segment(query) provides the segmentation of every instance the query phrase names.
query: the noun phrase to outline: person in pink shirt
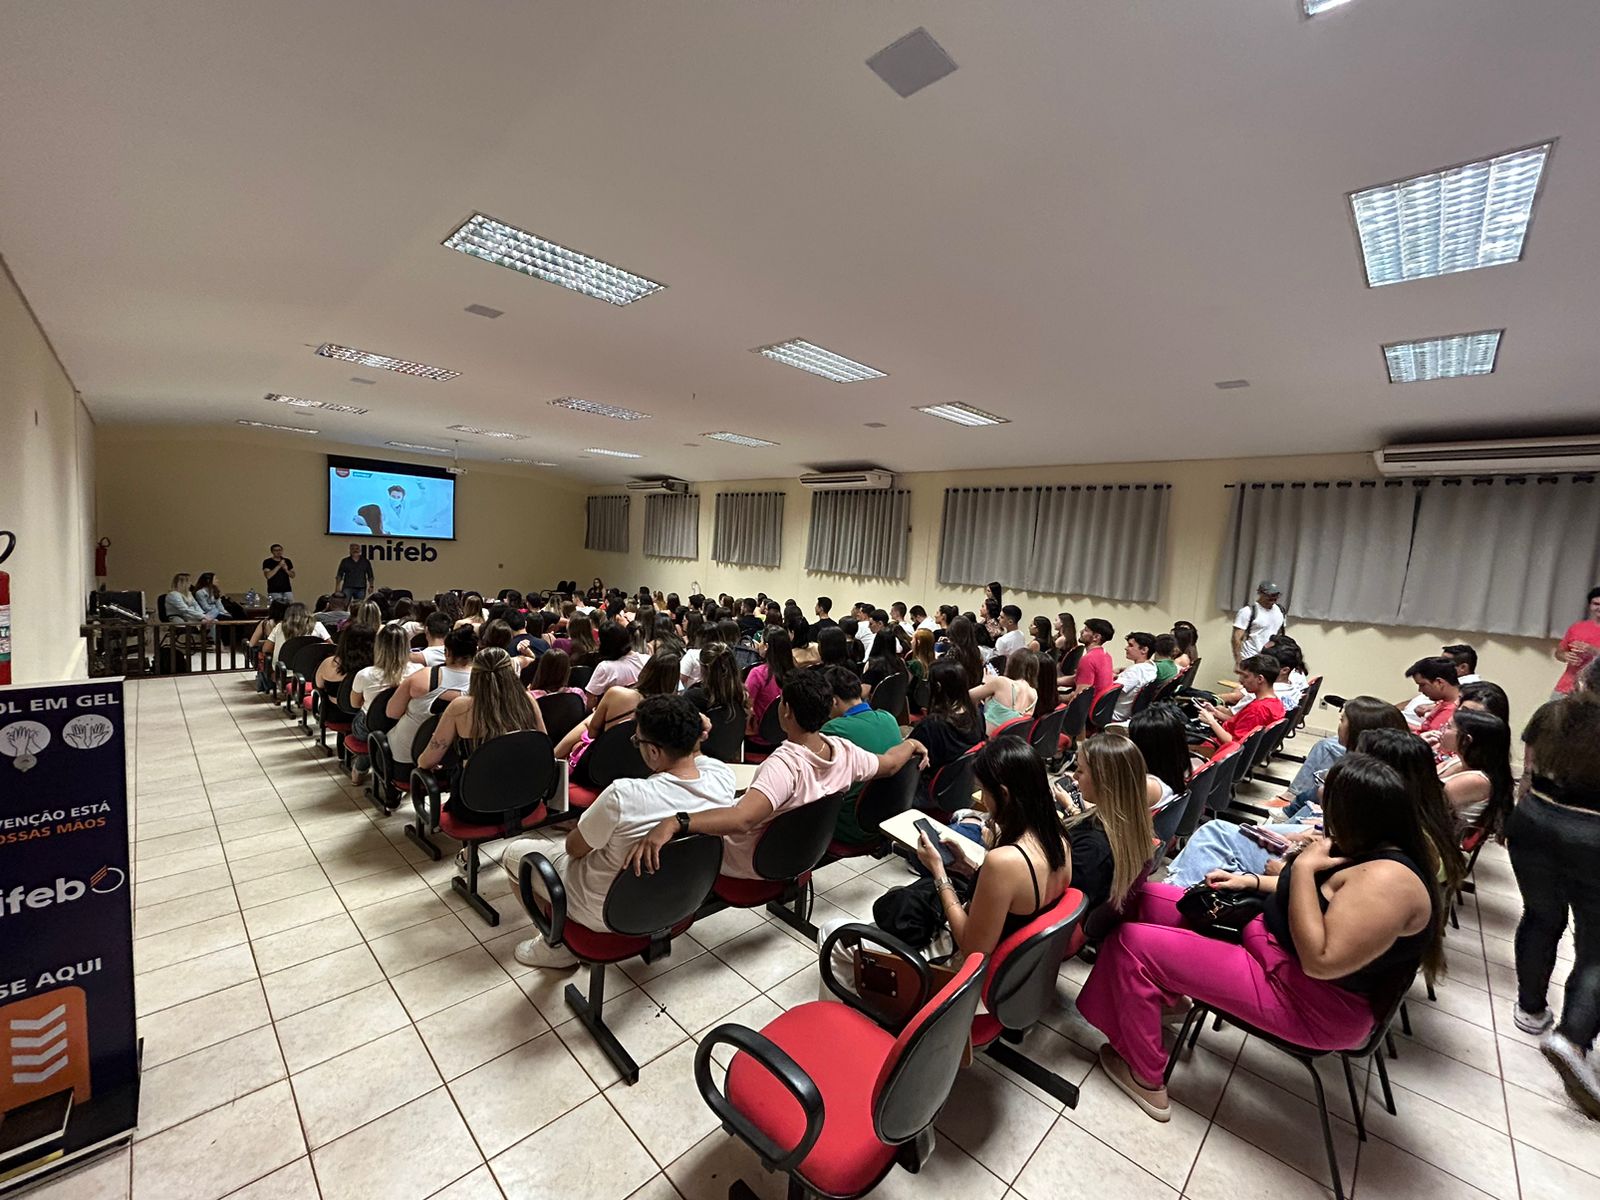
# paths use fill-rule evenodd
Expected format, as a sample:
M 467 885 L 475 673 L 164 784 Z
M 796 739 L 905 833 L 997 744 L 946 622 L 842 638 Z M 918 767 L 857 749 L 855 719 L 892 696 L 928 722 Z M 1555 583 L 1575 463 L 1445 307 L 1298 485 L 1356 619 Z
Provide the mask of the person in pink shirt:
M 1594 587 L 1588 593 L 1586 618 L 1570 625 L 1554 653 L 1554 657 L 1565 665 L 1565 669 L 1556 686 L 1551 698 L 1560 699 L 1573 691 L 1579 672 L 1600 653 L 1600 587 Z
M 1430 707 L 1420 710 L 1424 716 L 1417 733 L 1426 733 L 1442 729 L 1449 724 L 1460 698 L 1459 676 L 1453 659 L 1444 655 L 1420 659 L 1408 669 L 1407 674 L 1415 683 L 1419 693 L 1430 702 Z
M 1114 638 L 1114 627 L 1104 619 L 1090 618 L 1084 622 L 1079 635 L 1079 641 L 1085 648 L 1075 673 L 1073 697 L 1087 690 L 1097 697 L 1116 684 L 1116 671 L 1110 656 L 1103 646 Z
M 631 849 L 625 868 L 653 873 L 659 865 L 659 849 L 680 833 L 702 833 L 725 838 L 722 874 L 736 878 L 758 878 L 753 867 L 754 851 L 767 824 L 778 814 L 847 790 L 857 782 L 894 775 L 911 760 L 926 761 L 927 749 L 920 741 L 906 740 L 880 756 L 820 731 L 833 714 L 833 691 L 822 671 L 795 671 L 784 680 L 780 699 L 780 722 L 787 739 L 761 765 L 750 787 L 730 809 L 679 812 L 664 820 Z
M 757 649 L 762 660 L 745 678 L 750 704 L 746 733 L 751 736 L 757 734 L 767 710 L 780 697 L 782 680 L 795 669 L 792 638 L 786 628 L 768 627 L 764 643 Z

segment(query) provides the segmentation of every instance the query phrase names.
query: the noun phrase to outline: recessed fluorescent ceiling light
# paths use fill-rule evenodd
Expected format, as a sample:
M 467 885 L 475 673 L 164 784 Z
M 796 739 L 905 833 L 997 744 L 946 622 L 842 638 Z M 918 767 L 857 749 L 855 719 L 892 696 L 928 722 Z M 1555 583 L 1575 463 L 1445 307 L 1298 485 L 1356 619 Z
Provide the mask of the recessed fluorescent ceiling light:
M 460 372 L 412 361 L 399 359 L 334 344 L 323 344 L 317 348 L 316 353 L 322 356 L 367 366 L 380 368 L 412 376 L 437 380 L 447 380 L 457 377 Z
M 626 421 L 634 421 L 651 418 L 649 414 L 625 408 L 569 396 L 551 400 L 550 405 L 590 414 Z
M 1249 380 L 1239 379 L 1233 380 L 1218 381 L 1213 385 L 1220 390 L 1234 390 L 1250 387 Z
M 556 467 L 557 463 L 516 457 L 504 457 L 501 461 L 506 463 L 522 465 L 531 465 L 539 467 Z
M 757 448 L 775 446 L 776 442 L 741 434 L 723 431 L 706 433 L 699 435 L 705 438 L 745 447 Z M 692 442 L 685 445 L 693 445 Z
M 252 420 L 241 419 L 236 422 L 241 425 L 278 431 L 302 434 L 319 434 L 320 430 L 313 428 L 305 428 Z
M 1515 262 L 1520 259 L 1545 165 L 1554 141 L 1353 193 L 1349 197 L 1370 286 L 1374 287 Z
M 389 441 L 384 444 L 390 447 L 409 450 L 421 453 L 449 456 L 453 454 L 453 450 L 428 445 L 397 441 Z
M 906 98 L 953 72 L 958 66 L 925 28 L 918 28 L 867 59 L 868 67 L 900 96 Z
M 829 351 L 802 339 L 794 339 L 783 343 L 755 348 L 755 352 L 775 361 L 789 365 L 840 383 L 856 382 L 887 376 L 884 372 Z
M 373 379 L 369 379 L 362 377 L 350 377 L 351 382 L 364 385 L 375 385 L 377 381 Z
M 370 411 L 365 408 L 273 393 L 268 393 L 264 398 L 270 401 L 304 409 L 315 409 L 324 411 L 358 415 L 366 414 Z
M 504 311 L 480 304 L 476 303 L 466 306 L 465 312 L 490 319 L 494 319 L 503 315 Z
M 914 410 L 965 426 L 988 426 L 1009 423 L 1009 419 L 1003 418 L 963 403 L 951 403 L 946 404 L 918 407 Z
M 502 440 L 525 440 L 528 435 L 512 432 L 485 429 L 473 426 L 461 424 L 447 426 L 448 430 Z
M 1406 383 L 1456 377 L 1486 375 L 1494 371 L 1503 330 L 1490 330 L 1387 345 L 1383 347 L 1391 383 Z
M 1308 16 L 1315 16 L 1322 13 L 1342 6 L 1351 2 L 1351 0 L 1303 0 L 1304 13 Z
M 666 286 L 483 215 L 476 213 L 443 242 L 444 246 L 616 305 L 626 305 L 662 289 Z
M 642 457 L 640 454 L 612 449 L 596 448 L 591 447 L 584 450 L 585 454 L 624 459 L 638 459 Z

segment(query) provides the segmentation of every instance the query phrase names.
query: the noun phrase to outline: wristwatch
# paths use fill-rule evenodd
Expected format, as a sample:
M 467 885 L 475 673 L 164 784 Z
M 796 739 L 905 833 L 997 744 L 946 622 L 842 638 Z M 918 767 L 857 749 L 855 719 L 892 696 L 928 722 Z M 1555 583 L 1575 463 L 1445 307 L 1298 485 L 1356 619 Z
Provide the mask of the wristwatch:
M 689 814 L 683 811 L 675 812 L 675 816 L 680 834 L 688 834 L 690 831 L 690 821 Z

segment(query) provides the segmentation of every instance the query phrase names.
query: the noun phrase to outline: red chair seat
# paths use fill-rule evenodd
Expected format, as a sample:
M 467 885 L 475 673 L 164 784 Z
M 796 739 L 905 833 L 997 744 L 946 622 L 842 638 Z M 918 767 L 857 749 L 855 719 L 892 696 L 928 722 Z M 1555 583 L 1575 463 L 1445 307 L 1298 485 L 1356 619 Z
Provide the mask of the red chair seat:
M 821 1134 L 797 1172 L 817 1191 L 839 1196 L 861 1195 L 887 1171 L 896 1150 L 879 1141 L 874 1131 L 871 1106 L 879 1073 L 895 1045 L 893 1036 L 853 1009 L 838 1003 L 812 1002 L 788 1011 L 760 1032 L 792 1057 L 817 1085 L 826 1113 Z M 741 1053 L 734 1056 L 727 1073 L 726 1094 L 732 1105 L 783 1148 L 796 1146 L 805 1131 L 804 1114 L 785 1087 L 748 1055 Z
M 568 791 L 569 807 L 573 809 L 585 809 L 592 805 L 598 798 L 602 789 L 595 789 L 578 784 L 569 782 Z
M 327 731 L 340 734 L 349 733 L 353 727 L 352 721 L 338 721 L 330 720 L 323 723 L 324 727 Z
M 1004 1028 L 997 1018 L 987 1013 L 979 1013 L 974 1020 L 971 1036 L 974 1047 L 979 1048 L 986 1046 L 1000 1036 Z
M 366 755 L 369 749 L 367 741 L 356 737 L 352 734 L 347 734 L 342 741 L 346 750 L 358 755 Z
M 1465 853 L 1470 853 L 1478 848 L 1487 839 L 1488 831 L 1485 827 L 1479 826 L 1468 830 L 1460 844 L 1460 849 Z
M 313 703 L 311 691 L 307 690 L 303 696 L 301 702 L 302 708 L 306 711 L 312 711 Z
M 486 841 L 493 840 L 503 836 L 503 826 L 496 824 L 475 824 L 462 820 L 446 809 L 439 816 L 439 831 L 445 835 L 461 842 Z M 518 822 L 518 829 L 528 829 L 542 822 L 547 817 L 547 810 L 543 804 Z
M 713 893 L 724 902 L 735 907 L 756 908 L 781 898 L 788 889 L 789 881 L 738 878 L 720 874 L 713 888 Z M 810 872 L 806 872 L 796 881 L 802 885 L 810 878 Z
M 640 955 L 650 944 L 649 938 L 625 936 L 608 931 L 592 930 L 569 919 L 564 926 L 562 941 L 578 958 L 587 963 L 609 963 L 622 961 Z M 675 937 L 685 931 L 694 921 L 690 918 L 672 929 L 671 935 Z
M 835 839 L 830 841 L 825 857 L 832 859 L 848 858 L 869 855 L 875 847 L 875 843 L 858 844 L 848 843 Z
M 744 752 L 744 761 L 748 764 L 758 764 L 764 762 L 771 754 L 774 748 L 764 747 L 746 740 Z

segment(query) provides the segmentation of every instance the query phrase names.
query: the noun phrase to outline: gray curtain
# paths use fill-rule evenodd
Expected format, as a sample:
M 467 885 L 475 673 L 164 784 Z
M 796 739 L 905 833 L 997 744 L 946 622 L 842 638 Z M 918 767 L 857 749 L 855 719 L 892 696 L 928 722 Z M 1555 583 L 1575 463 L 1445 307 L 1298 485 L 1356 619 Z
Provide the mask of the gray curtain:
M 909 535 L 910 492 L 905 490 L 851 490 L 813 492 L 805 566 L 807 570 L 885 579 L 906 579 Z
M 586 503 L 586 529 L 585 548 L 590 550 L 627 553 L 629 538 L 629 496 L 625 495 L 589 496 Z
M 1137 602 L 1158 601 L 1167 554 L 1166 537 L 1171 490 L 1168 484 L 1084 485 L 1039 489 L 1037 519 L 1023 588 L 1037 594 L 1078 595 Z
M 644 555 L 652 557 L 688 559 L 697 559 L 699 555 L 698 543 L 700 498 L 698 494 L 647 495 L 645 508 Z
M 1306 483 L 1242 483 L 1234 487 L 1225 544 L 1217 578 L 1216 605 L 1230 612 L 1252 600 L 1257 583 L 1268 578 L 1283 587 L 1282 605 L 1288 613 L 1311 619 L 1396 624 L 1409 561 L 1419 486 L 1412 481 L 1343 481 Z
M 1600 483 L 1592 476 L 1433 480 L 1420 496 L 1415 542 L 1399 610 L 1400 624 L 1555 638 L 1582 615 L 1585 595 L 1600 579 Z
M 781 563 L 784 492 L 762 492 L 758 493 L 717 493 L 715 500 L 712 558 L 723 563 L 777 568 Z
M 941 584 L 980 585 L 994 580 L 1009 588 L 1022 586 L 1033 545 L 1040 493 L 1032 487 L 1004 488 L 953 488 L 945 490 L 941 529 L 937 579 Z

